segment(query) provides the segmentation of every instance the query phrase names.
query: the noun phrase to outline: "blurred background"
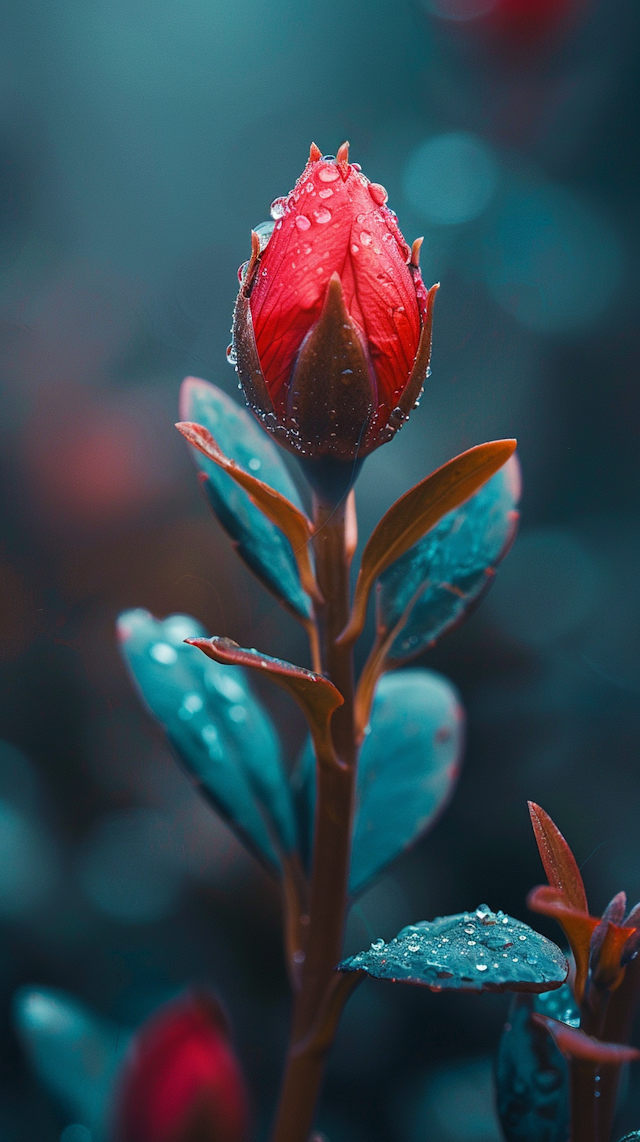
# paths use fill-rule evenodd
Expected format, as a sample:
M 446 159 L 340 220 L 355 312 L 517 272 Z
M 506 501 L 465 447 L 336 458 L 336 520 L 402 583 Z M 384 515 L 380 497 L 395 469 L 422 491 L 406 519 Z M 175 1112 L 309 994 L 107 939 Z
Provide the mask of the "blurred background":
M 526 920 L 525 892 L 542 877 L 524 802 L 532 797 L 550 811 L 574 847 L 596 912 L 621 888 L 640 898 L 640 472 L 638 167 L 640 8 L 633 0 L 395 0 L 181 0 L 3 0 L 0 14 L 0 380 L 0 1140 L 10 1142 L 94 1142 L 89 1128 L 36 1084 L 11 1028 L 10 1005 L 16 986 L 34 983 L 63 988 L 123 1028 L 132 1027 L 189 980 L 209 980 L 224 997 L 263 1121 L 273 1102 L 288 1018 L 277 892 L 193 791 L 132 691 L 114 644 L 114 619 L 125 606 L 194 614 L 212 631 L 304 663 L 306 651 L 299 629 L 243 569 L 202 501 L 185 445 L 173 428 L 180 380 L 195 373 L 239 394 L 225 355 L 239 266 L 249 252 L 249 233 L 300 174 L 312 139 L 330 154 L 348 137 L 352 159 L 387 190 L 408 241 L 422 233 L 425 283 L 440 280 L 431 376 L 419 410 L 396 440 L 368 460 L 356 492 L 363 536 L 397 495 L 454 453 L 493 436 L 518 436 L 524 480 L 521 534 L 487 601 L 470 621 L 419 661 L 454 680 L 468 710 L 467 758 L 454 800 L 429 838 L 358 901 L 346 937 L 352 952 L 414 920 L 488 904 Z M 507 1007 L 503 997 L 446 997 L 370 982 L 350 1003 L 332 1056 L 320 1121 L 331 1142 L 498 1142 L 490 1090 L 491 1059 Z M 283 697 L 269 692 L 270 707 L 294 758 L 304 731 Z M 640 1083 L 632 1080 L 622 1127 L 640 1127 Z

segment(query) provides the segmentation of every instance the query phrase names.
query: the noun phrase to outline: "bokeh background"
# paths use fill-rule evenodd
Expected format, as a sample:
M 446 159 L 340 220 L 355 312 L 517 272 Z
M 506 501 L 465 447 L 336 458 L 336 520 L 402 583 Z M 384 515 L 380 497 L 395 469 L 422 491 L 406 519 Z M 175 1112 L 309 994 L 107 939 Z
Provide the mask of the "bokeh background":
M 349 920 L 350 951 L 415 920 L 487 903 L 526 920 L 525 892 L 542 877 L 526 812 L 527 796 L 550 810 L 575 848 L 596 911 L 620 888 L 640 897 L 640 473 L 638 167 L 640 8 L 633 0 L 159 0 L 5 0 L 0 6 L 0 1040 L 0 1139 L 5 1142 L 93 1142 L 89 1128 L 36 1084 L 11 1027 L 11 996 L 25 982 L 64 988 L 126 1029 L 190 980 L 209 980 L 225 998 L 263 1126 L 274 1099 L 288 1015 L 276 891 L 194 792 L 134 696 L 114 645 L 114 619 L 125 606 L 193 613 L 212 631 L 304 663 L 306 650 L 298 629 L 241 566 L 201 499 L 189 456 L 173 425 L 180 379 L 194 373 L 236 392 L 236 376 L 224 360 L 239 265 L 248 254 L 249 228 L 268 217 L 269 202 L 292 187 L 313 139 L 327 153 L 350 138 L 352 158 L 387 189 L 408 240 L 424 232 L 423 277 L 439 281 L 432 375 L 419 410 L 397 439 L 368 460 L 357 488 L 362 535 L 400 492 L 454 453 L 492 436 L 518 436 L 524 477 L 521 534 L 483 608 L 421 661 L 456 682 L 468 712 L 467 758 L 454 800 L 430 837 L 362 897 Z M 498 1142 L 490 1092 L 491 1059 L 507 1007 L 502 997 L 455 998 L 370 982 L 352 999 L 332 1057 L 320 1121 L 331 1142 Z M 293 758 L 304 732 L 283 697 L 269 693 L 271 707 Z M 640 1126 L 640 1087 L 633 1079 L 620 1129 Z

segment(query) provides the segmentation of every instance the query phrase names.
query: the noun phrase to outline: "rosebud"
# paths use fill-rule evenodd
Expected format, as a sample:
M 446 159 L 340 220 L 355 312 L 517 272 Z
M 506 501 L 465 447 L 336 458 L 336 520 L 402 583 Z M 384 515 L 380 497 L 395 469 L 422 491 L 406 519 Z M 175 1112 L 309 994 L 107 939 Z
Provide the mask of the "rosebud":
M 117 1142 L 193 1142 L 200 1138 L 215 1138 L 217 1142 L 244 1142 L 247 1136 L 247 1101 L 241 1073 L 230 1043 L 224 1016 L 214 998 L 207 993 L 194 993 L 167 1004 L 145 1024 L 135 1037 L 121 1080 L 116 1112 L 115 1135 Z
M 383 187 L 370 182 L 348 158 L 348 144 L 342 145 L 336 158 L 323 158 L 313 144 L 307 165 L 290 194 L 272 204 L 273 225 L 264 225 L 252 234 L 252 256 L 241 272 L 241 284 L 235 310 L 230 358 L 235 364 L 250 407 L 279 442 L 307 461 L 308 475 L 321 460 L 323 471 L 346 467 L 352 474 L 356 463 L 395 434 L 418 401 L 428 370 L 433 300 L 437 286 L 426 292 L 419 269 L 420 239 L 410 249 L 400 231 Z

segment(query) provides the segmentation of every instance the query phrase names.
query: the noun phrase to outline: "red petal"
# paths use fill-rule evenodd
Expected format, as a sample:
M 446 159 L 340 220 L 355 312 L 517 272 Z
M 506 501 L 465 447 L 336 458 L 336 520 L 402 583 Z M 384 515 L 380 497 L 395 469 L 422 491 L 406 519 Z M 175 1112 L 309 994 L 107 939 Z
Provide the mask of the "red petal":
M 247 1100 L 240 1070 L 229 1042 L 223 1016 L 214 998 L 203 994 L 192 994 L 168 1004 L 152 1017 L 137 1034 L 121 1080 L 116 1119 L 116 1136 L 119 1142 L 176 1142 L 197 1115 L 205 1115 L 213 1137 L 220 1142 L 244 1142 L 247 1136 Z
M 341 277 L 348 312 L 364 333 L 375 369 L 381 399 L 391 409 L 406 384 L 417 350 L 421 328 L 419 302 L 413 273 L 406 264 L 409 252 L 391 211 L 377 203 L 369 192 L 369 182 L 350 165 L 345 177 L 334 162 L 316 161 L 309 163 L 288 199 L 284 216 L 276 222 L 276 228 L 262 256 L 250 302 L 258 352 L 272 398 L 276 397 L 291 375 L 295 357 L 306 334 L 319 317 L 329 281 L 335 271 Z

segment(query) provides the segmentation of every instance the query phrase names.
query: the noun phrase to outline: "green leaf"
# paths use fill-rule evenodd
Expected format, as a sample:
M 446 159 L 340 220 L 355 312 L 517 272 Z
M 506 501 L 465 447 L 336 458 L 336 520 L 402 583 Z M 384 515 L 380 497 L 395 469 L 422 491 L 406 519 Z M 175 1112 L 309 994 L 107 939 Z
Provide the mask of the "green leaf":
M 360 570 L 356 584 L 351 617 L 339 640 L 344 643 L 355 641 L 363 630 L 369 593 L 374 582 L 392 564 L 415 544 L 449 512 L 457 508 L 468 499 L 497 471 L 503 466 L 516 449 L 516 441 L 507 439 L 482 444 L 468 450 L 451 460 L 422 480 L 396 501 L 376 526 L 363 551 Z
M 416 599 L 408 618 L 387 652 L 386 659 L 397 664 L 422 652 L 431 645 L 447 630 L 458 623 L 471 606 L 477 602 L 493 581 L 496 567 L 512 542 L 516 527 L 520 482 L 518 461 L 515 454 L 477 493 L 462 506 L 450 512 L 416 544 L 380 575 L 377 605 L 379 634 L 390 632 L 400 623 L 412 600 Z
M 352 895 L 362 891 L 373 878 L 429 830 L 449 798 L 458 775 L 464 736 L 464 715 L 456 691 L 442 675 L 423 669 L 411 669 L 383 676 L 376 691 L 369 734 L 365 738 L 359 760 L 349 889 Z M 300 817 L 300 834 L 308 837 L 312 829 L 315 798 L 315 767 L 313 749 L 308 741 L 293 780 Z
M 342 962 L 337 969 L 343 971 L 363 971 L 372 977 L 422 985 L 434 991 L 509 991 L 540 992 L 560 987 L 568 975 L 568 963 L 558 947 L 523 923 L 500 912 L 494 913 L 484 904 L 474 911 L 419 922 L 404 929 L 388 945 L 381 939 L 373 942 L 370 949 Z
M 129 1045 L 131 1035 L 113 1023 L 100 1018 L 72 997 L 61 991 L 48 988 L 24 987 L 17 992 L 13 1001 L 13 1020 L 19 1037 L 39 1080 L 59 1101 L 74 1120 L 88 1127 L 97 1142 L 107 1135 L 116 1078 Z
M 187 615 L 173 615 L 161 622 L 143 609 L 126 612 L 119 618 L 118 629 L 123 656 L 143 700 L 164 729 L 183 764 L 210 801 L 251 850 L 271 867 L 279 864 L 276 847 L 288 854 L 296 848 L 297 836 L 292 800 L 275 729 L 260 702 L 252 695 L 245 671 L 240 667 L 225 667 L 208 659 L 196 648 L 184 643 L 185 638 L 205 636 L 201 625 Z
M 580 1017 L 570 987 L 565 984 L 559 989 L 539 995 L 515 995 L 512 1000 L 507 1022 L 500 1041 L 496 1063 L 496 1097 L 498 1113 L 507 1142 L 565 1142 L 569 1134 L 569 1081 L 567 1064 L 549 1032 L 535 1023 L 531 1017 L 533 1012 L 539 1012 L 560 1020 L 573 1027 L 579 1027 Z
M 272 593 L 304 620 L 312 616 L 311 602 L 301 585 L 297 564 L 290 542 L 279 528 L 269 520 L 231 476 L 197 449 L 191 447 L 192 457 L 205 478 L 204 489 L 213 511 L 236 545 L 239 554 L 252 571 Z M 223 453 L 248 473 L 256 476 L 287 499 L 302 512 L 303 506 L 277 447 L 248 411 L 237 404 L 216 386 L 198 378 L 189 377 L 183 382 L 180 400 L 180 418 L 203 425 L 214 437 Z

